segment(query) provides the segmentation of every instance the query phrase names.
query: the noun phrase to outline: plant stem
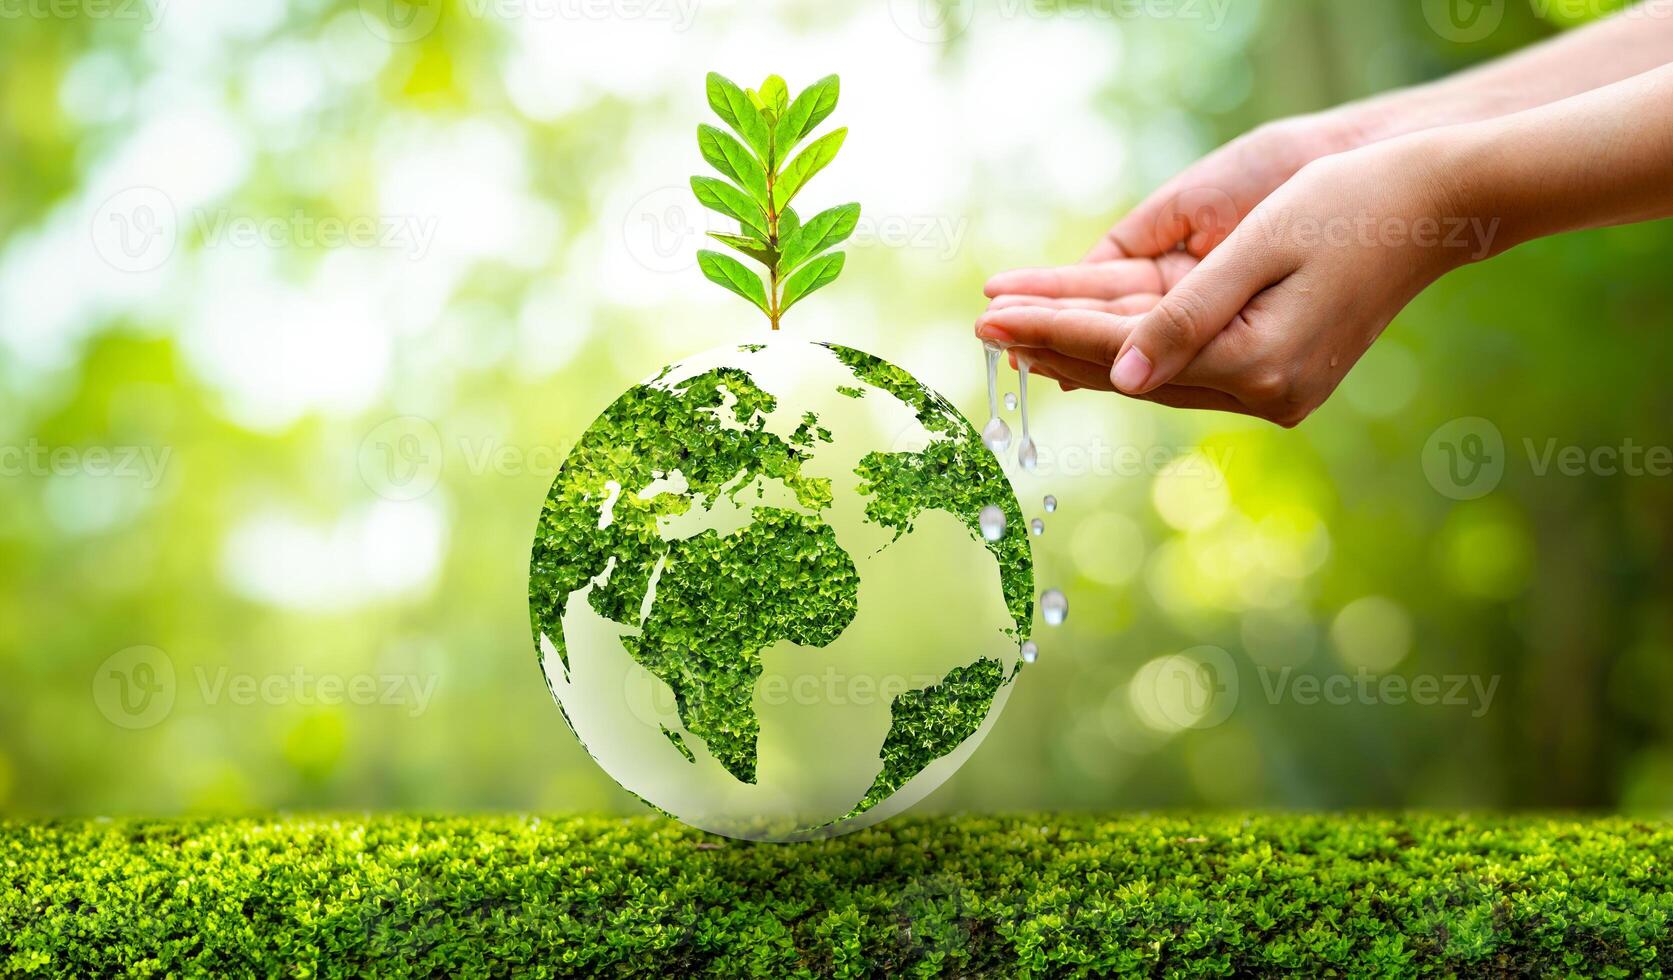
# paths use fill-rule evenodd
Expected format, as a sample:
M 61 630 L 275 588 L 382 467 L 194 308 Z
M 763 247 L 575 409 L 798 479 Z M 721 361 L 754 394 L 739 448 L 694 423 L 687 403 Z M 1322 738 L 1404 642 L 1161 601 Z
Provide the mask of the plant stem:
M 766 162 L 767 210 L 769 240 L 768 244 L 772 260 L 769 266 L 769 315 L 771 330 L 778 331 L 781 314 L 779 288 L 779 216 L 773 197 L 775 177 L 771 151 Z

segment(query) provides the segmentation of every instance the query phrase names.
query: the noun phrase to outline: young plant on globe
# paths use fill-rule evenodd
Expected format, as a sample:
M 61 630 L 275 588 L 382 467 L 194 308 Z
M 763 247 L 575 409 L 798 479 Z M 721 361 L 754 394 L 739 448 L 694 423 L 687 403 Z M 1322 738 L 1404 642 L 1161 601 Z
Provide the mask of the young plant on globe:
M 1034 586 L 1028 530 L 1008 477 L 973 427 L 950 403 L 897 366 L 851 347 L 768 334 L 771 339 L 722 348 L 670 365 L 623 393 L 582 435 L 554 480 L 534 531 L 529 584 L 531 619 L 541 670 L 568 724 L 600 766 L 643 801 L 698 828 L 749 839 L 803 840 L 852 831 L 898 813 L 937 787 L 969 757 L 998 716 L 1020 670 L 1032 626 Z M 740 233 L 715 236 L 765 268 L 765 279 L 726 254 L 700 252 L 704 274 L 755 303 L 776 329 L 784 311 L 840 273 L 843 256 L 830 251 L 853 231 L 859 205 L 832 207 L 802 223 L 790 203 L 836 152 L 843 129 L 794 151 L 837 104 L 836 76 L 818 81 L 795 98 L 776 75 L 751 92 L 711 74 L 709 100 L 731 131 L 699 129 L 701 152 L 726 179 L 694 178 L 698 199 L 739 221 Z
M 720 252 L 699 250 L 698 265 L 709 279 L 748 300 L 768 316 L 772 329 L 778 331 L 783 314 L 801 299 L 836 279 L 844 267 L 844 254 L 829 251 L 854 233 L 861 207 L 854 202 L 823 210 L 804 223 L 791 204 L 810 179 L 835 158 L 848 132 L 841 127 L 794 151 L 834 111 L 839 95 L 839 78 L 833 74 L 817 81 L 791 100 L 786 82 L 776 74 L 766 78 L 758 89 L 745 90 L 717 73 L 707 75 L 708 103 L 737 136 L 705 123 L 698 126 L 698 143 L 703 158 L 727 180 L 702 175 L 691 177 L 691 187 L 702 205 L 740 223 L 738 234 L 711 232 L 710 236 L 766 267 L 767 282 L 740 261 Z

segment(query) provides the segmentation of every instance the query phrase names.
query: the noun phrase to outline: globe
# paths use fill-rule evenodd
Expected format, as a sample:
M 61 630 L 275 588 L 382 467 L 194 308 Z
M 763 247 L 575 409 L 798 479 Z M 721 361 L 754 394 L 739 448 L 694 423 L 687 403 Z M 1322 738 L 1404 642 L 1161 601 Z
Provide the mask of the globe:
M 568 725 L 597 763 L 630 793 L 688 824 L 730 837 L 763 840 L 806 840 L 857 830 L 904 810 L 943 783 L 972 754 L 998 716 L 1023 665 L 1019 650 L 1031 631 L 1034 585 L 1029 538 L 1015 493 L 997 458 L 955 407 L 904 370 L 852 347 L 776 338 L 694 356 L 625 391 L 582 435 L 556 476 L 537 522 L 530 566 L 531 619 L 542 673 Z

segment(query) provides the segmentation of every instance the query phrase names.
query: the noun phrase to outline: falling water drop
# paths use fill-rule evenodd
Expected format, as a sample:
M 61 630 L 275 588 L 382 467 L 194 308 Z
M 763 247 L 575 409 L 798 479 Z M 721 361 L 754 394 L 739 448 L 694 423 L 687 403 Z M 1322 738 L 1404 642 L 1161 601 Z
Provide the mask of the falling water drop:
M 1037 448 L 1031 437 L 1029 427 L 1028 396 L 1029 362 L 1025 357 L 1019 356 L 1017 362 L 1019 375 L 1018 382 L 1021 428 L 1021 435 L 1018 445 L 1018 462 L 1026 470 L 1032 472 L 1037 468 L 1038 462 Z
M 1005 408 L 1009 411 L 1015 411 L 1018 407 L 1018 401 L 1016 393 L 1012 392 L 1007 392 L 1004 396 L 1004 402 Z
M 1031 533 L 1036 536 L 1042 535 L 1045 527 L 1043 520 L 1039 518 L 1035 518 L 1030 523 Z
M 986 359 L 987 389 L 990 418 L 983 430 L 982 437 L 984 444 L 996 454 L 1004 452 L 1010 444 L 1011 435 L 1009 427 L 999 416 L 997 396 L 997 367 L 1002 348 L 997 344 L 990 341 L 984 343 L 984 351 Z
M 1042 617 L 1047 624 L 1053 626 L 1061 625 L 1067 617 L 1068 607 L 1066 596 L 1060 590 L 1050 589 L 1041 596 L 1040 603 Z
M 982 535 L 989 542 L 998 541 L 1005 533 L 1007 521 L 1004 512 L 998 507 L 994 505 L 988 505 L 981 510 L 979 516 L 979 523 Z
M 1003 419 L 995 417 L 988 422 L 982 433 L 983 442 L 994 453 L 1002 453 L 1008 448 L 1011 438 L 1011 431 Z
M 1044 510 L 1048 513 L 1053 513 L 1057 508 L 1057 499 L 1052 495 L 1046 495 L 1043 502 Z
M 1020 648 L 1021 657 L 1024 662 L 1031 664 L 1036 662 L 1038 652 L 1037 645 L 1033 640 L 1023 641 L 1023 643 Z

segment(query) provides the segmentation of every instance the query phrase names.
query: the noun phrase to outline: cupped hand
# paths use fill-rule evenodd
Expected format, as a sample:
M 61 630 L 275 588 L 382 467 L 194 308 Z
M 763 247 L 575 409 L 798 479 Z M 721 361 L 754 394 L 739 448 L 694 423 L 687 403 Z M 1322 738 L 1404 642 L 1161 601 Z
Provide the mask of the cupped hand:
M 993 276 L 985 286 L 990 311 L 1022 306 L 1086 310 L 1121 315 L 1146 313 L 1256 206 L 1308 162 L 1352 145 L 1361 138 L 1348 113 L 1340 111 L 1293 118 L 1263 126 L 1214 151 L 1157 190 L 1111 229 L 1076 266 L 1016 269 Z M 1043 356 L 1034 363 L 1066 389 L 1109 386 L 1107 370 L 1094 364 L 1058 362 Z
M 1185 278 L 1198 260 L 1184 252 L 1171 252 L 1157 258 L 1114 259 L 1066 266 L 1017 269 L 995 275 L 984 287 L 990 301 L 988 312 L 1013 308 L 1076 310 L 1129 317 L 1150 311 L 1161 301 L 1162 295 Z M 1108 363 L 1101 371 L 1060 373 L 1045 370 L 1041 373 L 1059 382 L 1064 389 L 1107 386 Z M 1087 380 L 1096 373 L 1105 376 L 1101 385 Z M 1012 367 L 1017 367 L 1014 351 L 1010 358 Z
M 1486 253 L 1491 242 L 1479 240 L 1490 224 L 1458 215 L 1440 163 L 1446 153 L 1434 137 L 1418 134 L 1315 160 L 1257 206 L 1220 246 L 1166 287 L 1149 311 L 1118 311 L 1116 289 L 1135 268 L 1108 261 L 1062 270 L 1011 272 L 1032 287 L 1062 285 L 1052 304 L 998 303 L 978 320 L 977 335 L 1007 345 L 1040 373 L 1073 387 L 1103 388 L 1175 407 L 1218 409 L 1252 415 L 1291 427 L 1321 405 L 1400 309 L 1443 272 Z M 1098 292 L 1107 308 L 1064 302 L 1082 287 Z

